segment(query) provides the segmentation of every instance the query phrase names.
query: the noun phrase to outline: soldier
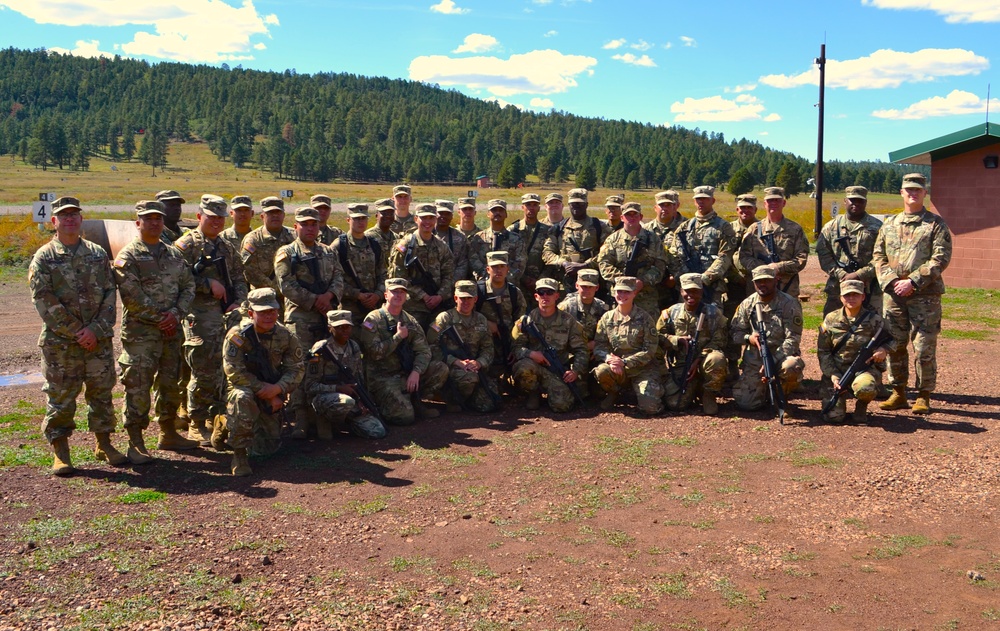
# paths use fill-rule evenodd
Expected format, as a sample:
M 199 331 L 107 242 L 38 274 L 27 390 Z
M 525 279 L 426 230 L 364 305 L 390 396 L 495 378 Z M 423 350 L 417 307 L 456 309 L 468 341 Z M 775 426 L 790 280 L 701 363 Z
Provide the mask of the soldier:
M 621 388 L 630 385 L 636 396 L 640 413 L 649 416 L 659 414 L 663 407 L 663 389 L 656 360 L 658 340 L 653 317 L 634 304 L 637 288 L 637 279 L 623 276 L 618 278 L 613 290 L 617 306 L 604 315 L 598 323 L 594 353 L 595 361 L 599 363 L 594 370 L 595 378 L 606 395 L 600 406 L 602 410 L 610 410 L 614 405 Z
M 34 305 L 44 324 L 38 342 L 42 353 L 41 368 L 46 382 L 43 390 L 47 396 L 46 410 L 41 429 L 54 454 L 52 473 L 61 477 L 74 473 L 68 441 L 75 428 L 76 397 L 86 384 L 85 397 L 89 407 L 88 427 L 94 434 L 97 442 L 96 457 L 113 465 L 124 464 L 128 459 L 113 447 L 110 440 L 115 424 L 112 394 L 116 379 L 113 363 L 112 337 L 116 316 L 115 286 L 107 256 L 100 246 L 81 238 L 82 210 L 78 198 L 61 197 L 53 202 L 52 219 L 56 236 L 36 251 L 29 266 L 28 281 Z
M 605 211 L 607 219 L 602 221 L 609 234 L 618 230 L 623 226 L 622 215 L 622 206 L 624 202 L 624 197 L 620 195 L 612 195 L 607 197 L 605 205 Z
M 545 225 L 552 226 L 557 224 L 563 220 L 564 196 L 559 193 L 550 193 L 545 197 L 544 202 L 546 209 L 546 217 L 542 221 Z
M 845 280 L 861 280 L 865 285 L 866 303 L 871 305 L 875 311 L 882 312 L 883 293 L 876 279 L 875 267 L 872 263 L 875 241 L 882 224 L 880 220 L 868 214 L 866 208 L 868 190 L 862 186 L 851 186 L 846 188 L 845 203 L 846 212 L 825 224 L 816 242 L 816 251 L 821 268 L 829 275 L 825 288 L 827 299 L 823 309 L 824 316 L 840 308 L 839 291 L 840 283 Z
M 415 318 L 402 309 L 407 299 L 407 280 L 400 278 L 391 278 L 386 281 L 386 304 L 366 316 L 362 326 L 361 344 L 366 363 L 370 392 L 385 422 L 392 425 L 409 425 L 414 423 L 417 415 L 426 419 L 437 418 L 440 414 L 437 410 L 425 406 L 421 400 L 439 392 L 448 378 L 448 368 L 443 363 L 434 361 L 423 330 Z
M 767 216 L 759 221 L 753 229 L 747 231 L 740 245 L 739 258 L 742 267 L 749 273 L 761 265 L 769 265 L 775 272 L 779 290 L 797 299 L 799 294 L 799 272 L 807 265 L 809 245 L 802 227 L 793 221 L 783 216 L 783 209 L 786 204 L 783 187 L 769 187 L 764 189 Z
M 885 410 L 904 409 L 907 405 L 905 389 L 908 379 L 908 340 L 912 339 L 915 358 L 917 397 L 911 409 L 916 414 L 930 414 L 930 395 L 936 387 L 936 344 L 941 322 L 941 295 L 946 291 L 941 275 L 951 261 L 952 241 L 950 230 L 941 217 L 924 208 L 926 178 L 917 172 L 904 176 L 901 191 L 905 211 L 887 219 L 876 239 L 873 258 L 879 284 L 889 300 L 883 302 L 883 315 L 897 344 L 888 357 L 889 381 L 894 393 L 879 406 Z
M 364 408 L 358 390 L 365 387 L 364 361 L 359 343 L 353 339 L 353 327 L 352 312 L 345 310 L 331 310 L 327 315 L 330 335 L 327 339 L 318 341 L 311 349 L 303 387 L 307 399 L 317 418 L 317 432 L 320 440 L 331 440 L 333 436 L 333 423 L 347 422 L 350 433 L 363 438 L 379 439 L 386 436 L 386 429 L 377 416 L 377 411 Z
M 401 236 L 417 229 L 416 222 L 409 209 L 412 201 L 411 188 L 406 185 L 398 185 L 393 188 L 393 195 L 395 214 L 393 223 L 391 227 L 392 231 Z
M 365 315 L 380 305 L 385 292 L 384 283 L 387 276 L 381 242 L 377 236 L 368 236 L 366 231 L 368 222 L 368 204 L 354 203 L 348 204 L 349 224 L 349 233 L 340 235 L 331 245 L 344 272 L 344 284 L 341 307 L 351 312 L 352 318 L 361 321 Z
M 177 191 L 171 190 L 164 190 L 159 192 L 155 196 L 155 200 L 160 202 L 163 206 L 165 212 L 163 233 L 161 239 L 168 244 L 172 244 L 178 240 L 182 234 L 182 230 L 178 223 L 182 214 L 182 206 L 185 202 L 185 199 L 181 197 Z
M 525 295 L 530 297 L 529 302 L 533 302 L 534 286 L 538 279 L 542 277 L 545 267 L 542 258 L 542 254 L 549 227 L 537 220 L 540 207 L 540 200 L 538 195 L 534 193 L 522 194 L 521 207 L 524 214 L 524 218 L 513 223 L 510 227 L 510 231 L 518 234 L 521 242 L 525 244 L 525 266 L 520 281 L 520 287 Z
M 597 325 L 600 319 L 610 308 L 608 304 L 600 299 L 596 298 L 596 293 L 599 286 L 600 276 L 596 270 L 586 268 L 580 270 L 577 276 L 576 292 L 568 294 L 563 301 L 558 304 L 558 308 L 574 317 L 582 325 L 589 352 L 594 350 Z
M 496 251 L 486 254 L 488 278 L 477 283 L 477 298 L 476 309 L 485 315 L 488 321 L 488 327 L 494 341 L 493 365 L 489 367 L 491 376 L 498 377 L 508 373 L 512 358 L 511 329 L 515 320 L 526 313 L 526 303 L 523 293 L 509 279 L 508 253 L 504 251 Z
M 394 243 L 398 237 L 391 229 L 392 224 L 395 220 L 395 207 L 393 201 L 388 198 L 376 200 L 374 204 L 376 213 L 376 225 L 365 232 L 365 236 L 375 237 L 380 243 L 384 266 L 388 269 L 388 260 Z
M 435 235 L 444 241 L 452 253 L 455 267 L 454 274 L 455 281 L 472 279 L 469 265 L 469 243 L 464 234 L 451 226 L 454 214 L 454 204 L 447 200 L 436 200 L 435 204 L 437 215 L 437 223 L 435 231 Z
M 449 367 L 448 379 L 449 387 L 447 406 L 448 412 L 461 412 L 463 403 L 470 409 L 479 412 L 493 412 L 499 408 L 500 400 L 498 383 L 486 373 L 494 358 L 494 346 L 486 317 L 476 311 L 477 289 L 475 281 L 461 280 L 455 283 L 456 307 L 438 315 L 427 331 L 427 342 L 431 348 L 433 360 L 442 362 Z
M 181 321 L 188 312 L 194 298 L 194 280 L 190 269 L 178 250 L 161 241 L 164 212 L 161 202 L 143 200 L 136 204 L 138 237 L 122 249 L 112 265 L 123 306 L 121 334 L 122 352 L 119 358 L 122 383 L 125 389 L 124 426 L 129 438 L 127 457 L 132 464 L 145 464 L 152 461 L 145 447 L 143 432 L 148 426 L 151 406 L 151 389 L 156 391 L 156 414 L 160 430 L 158 448 L 174 451 L 192 449 L 198 446 L 198 441 L 185 439 L 176 433 L 175 424 L 178 408 L 184 396 L 180 380 L 180 370 L 183 363 L 183 334 L 180 327 Z
M 546 240 L 543 252 L 543 259 L 545 264 L 556 268 L 557 279 L 561 279 L 565 286 L 575 285 L 577 271 L 586 267 L 597 269 L 597 256 L 601 246 L 608 235 L 608 230 L 598 218 L 587 216 L 588 198 L 586 189 L 576 188 L 569 191 L 569 201 L 571 217 L 553 225 Z
M 535 290 L 537 306 L 528 315 L 517 319 L 512 332 L 515 362 L 513 369 L 513 379 L 515 387 L 529 395 L 525 406 L 530 410 L 539 409 L 543 392 L 547 397 L 548 405 L 553 412 L 562 413 L 571 409 L 587 374 L 589 353 L 582 325 L 569 314 L 557 309 L 556 304 L 559 298 L 558 282 L 550 278 L 542 278 L 536 283 Z M 542 336 L 545 344 L 554 348 L 565 371 L 558 375 L 553 372 L 551 364 L 544 354 L 545 346 L 528 328 L 533 325 Z M 577 395 L 572 391 L 577 388 Z
M 696 396 L 700 396 L 704 414 L 714 417 L 718 412 L 717 397 L 725 382 L 727 371 L 727 362 L 723 352 L 727 344 L 727 321 L 720 308 L 713 304 L 702 302 L 703 283 L 700 274 L 687 273 L 680 277 L 682 302 L 662 311 L 656 326 L 664 352 L 668 374 L 664 388 L 667 396 L 666 405 L 670 410 L 682 410 L 687 408 Z M 696 332 L 698 337 L 690 365 L 685 364 Z M 701 316 L 705 316 L 701 328 L 698 327 Z M 680 392 L 685 389 L 683 398 Z
M 874 309 L 864 305 L 865 291 L 865 282 L 857 279 L 841 281 L 837 293 L 843 308 L 827 313 L 819 330 L 817 356 L 823 375 L 821 392 L 824 401 L 833 394 L 833 388 L 841 386 L 840 381 L 861 350 L 866 346 L 883 324 L 883 320 Z M 867 406 L 876 396 L 880 373 L 875 365 L 885 360 L 895 342 L 891 341 L 877 348 L 869 360 L 867 367 L 857 373 L 850 384 L 843 384 L 857 399 L 852 417 L 855 422 L 862 423 L 867 421 Z M 840 396 L 836 405 L 823 419 L 837 423 L 846 417 L 846 396 Z
M 509 277 L 511 282 L 517 285 L 525 268 L 526 254 L 520 233 L 514 232 L 505 227 L 507 216 L 507 204 L 505 200 L 493 199 L 488 202 L 488 216 L 490 224 L 488 228 L 479 232 L 470 239 L 470 266 L 475 280 L 484 280 L 487 276 L 486 263 L 486 254 L 491 251 L 508 251 L 509 271 Z
M 233 220 L 233 225 L 222 232 L 220 236 L 228 241 L 238 253 L 242 248 L 242 239 L 252 230 L 251 223 L 254 213 L 251 197 L 247 196 L 234 196 L 231 200 L 228 213 Z
M 674 231 L 684 223 L 685 217 L 676 211 L 679 205 L 679 194 L 672 190 L 658 192 L 655 196 L 656 208 L 656 216 L 642 226 L 656 235 L 661 241 L 665 250 L 672 253 Z M 665 273 L 663 278 L 657 286 L 658 304 L 659 311 L 678 302 L 679 296 L 677 285 L 677 279 L 674 273 L 668 269 Z
M 476 210 L 476 198 L 471 197 L 460 198 L 458 202 L 458 208 L 460 216 L 460 223 L 459 230 L 468 240 L 482 230 L 475 224 Z
M 248 450 L 253 450 L 254 455 L 268 455 L 274 452 L 280 444 L 280 420 L 278 416 L 289 393 L 295 392 L 304 375 L 303 351 L 294 335 L 278 321 L 279 306 L 274 289 L 264 288 L 251 291 L 248 300 L 251 323 L 243 327 L 233 327 L 226 336 L 224 354 L 224 369 L 230 385 L 227 400 L 229 442 L 234 452 L 230 472 L 235 476 L 248 476 L 252 474 L 248 459 Z
M 407 313 L 415 317 L 422 326 L 428 326 L 435 315 L 451 302 L 454 282 L 454 258 L 446 243 L 432 233 L 437 224 L 437 212 L 432 204 L 420 204 L 417 211 L 418 229 L 398 239 L 390 254 L 388 276 L 407 279 L 409 299 Z
M 310 197 L 310 206 L 317 211 L 319 219 L 319 234 L 316 241 L 328 246 L 332 246 L 335 239 L 339 238 L 344 233 L 341 229 L 327 225 L 332 211 L 332 202 L 329 196 L 321 194 L 317 194 Z
M 673 235 L 672 253 L 679 259 L 684 273 L 701 273 L 704 289 L 704 299 L 721 307 L 726 287 L 726 275 L 733 259 L 737 244 L 732 226 L 718 215 L 714 210 L 714 186 L 699 186 L 694 189 L 694 200 L 698 208 L 694 217 L 676 229 Z
M 605 240 L 598 257 L 598 264 L 601 276 L 611 283 L 621 276 L 636 277 L 638 292 L 634 302 L 649 314 L 656 314 L 658 310 L 658 298 L 657 287 L 669 268 L 671 274 L 677 274 L 680 266 L 676 258 L 662 247 L 662 241 L 652 232 L 642 227 L 641 205 L 636 202 L 629 202 L 624 208 L 622 224 L 624 228 L 613 233 Z
M 222 354 L 225 314 L 236 311 L 246 301 L 247 293 L 243 267 L 237 252 L 220 234 L 225 224 L 226 204 L 222 198 L 214 195 L 202 195 L 197 228 L 187 232 L 175 243 L 194 276 L 195 296 L 183 321 L 185 361 L 190 369 L 191 377 L 187 384 L 187 409 L 191 424 L 188 437 L 194 436 L 204 446 L 208 446 L 211 440 L 205 423 L 224 414 L 225 380 L 222 367 Z
M 779 369 L 779 378 L 786 396 L 800 384 L 805 365 L 800 356 L 800 345 L 803 322 L 801 305 L 797 299 L 778 290 L 774 268 L 761 264 L 751 274 L 756 292 L 744 300 L 737 309 L 731 325 L 731 340 L 746 347 L 742 356 L 741 373 L 733 389 L 734 401 L 739 408 L 745 410 L 754 410 L 762 408 L 768 400 L 767 385 L 763 378 L 763 365 L 760 352 L 760 339 L 756 327 L 755 309 L 757 304 L 762 305 L 769 348 Z
M 246 279 L 251 289 L 268 288 L 274 289 L 279 297 L 279 304 L 282 299 L 275 273 L 274 262 L 275 256 L 280 248 L 295 241 L 295 234 L 283 224 L 285 213 L 284 203 L 281 198 L 271 196 L 261 200 L 264 225 L 253 230 L 243 240 L 241 258 L 246 275 Z
M 723 311 L 727 321 L 731 321 L 739 304 L 748 296 L 747 288 L 753 284 L 739 259 L 739 251 L 742 240 L 746 232 L 757 223 L 757 197 L 752 194 L 744 194 L 737 197 L 736 218 L 730 222 L 734 231 L 737 245 L 733 258 L 733 263 L 726 274 L 726 298 Z M 735 380 L 739 373 L 738 363 L 742 350 L 742 344 L 735 344 L 730 340 L 725 352 L 729 364 L 726 378 Z
M 299 207 L 295 215 L 295 229 L 297 237 L 291 244 L 281 247 L 275 256 L 274 267 L 279 289 L 285 299 L 284 321 L 302 348 L 311 348 L 315 342 L 326 337 L 327 333 L 326 313 L 339 305 L 344 293 L 344 272 L 336 254 L 330 247 L 318 242 L 319 225 L 317 211 L 310 207 Z M 289 407 L 296 417 L 292 438 L 305 440 L 310 424 L 308 409 L 303 392 L 299 390 L 291 395 Z

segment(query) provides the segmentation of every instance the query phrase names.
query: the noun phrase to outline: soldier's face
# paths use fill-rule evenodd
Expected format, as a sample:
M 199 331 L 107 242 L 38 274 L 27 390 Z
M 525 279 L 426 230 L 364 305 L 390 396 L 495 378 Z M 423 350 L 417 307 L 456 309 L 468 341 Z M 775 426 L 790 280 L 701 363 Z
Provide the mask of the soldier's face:
M 700 214 L 704 214 L 712 210 L 715 202 L 715 199 L 711 197 L 701 197 L 693 199 L 698 209 Z
M 80 211 L 76 210 L 69 210 L 56 214 L 52 215 L 52 221 L 59 236 L 64 237 L 68 236 L 75 237 L 80 235 L 82 223 L 82 215 Z
M 545 203 L 548 218 L 559 220 L 562 218 L 564 203 L 560 200 L 554 199 Z
M 278 319 L 278 309 L 267 309 L 265 310 L 251 310 L 250 313 L 256 331 L 262 333 L 269 332 L 273 330 Z
M 378 211 L 378 226 L 383 232 L 390 229 L 394 220 L 394 209 L 385 209 Z
M 474 309 L 477 298 L 476 296 L 456 296 L 457 309 L 461 315 L 467 316 L 471 314 Z
M 702 289 L 690 288 L 689 290 L 681 289 L 681 296 L 688 311 L 692 311 L 696 309 L 701 302 L 703 291 Z
M 840 295 L 841 302 L 843 306 L 853 311 L 858 309 L 862 305 L 865 295 L 854 292 Z
M 860 217 L 865 212 L 867 201 L 865 198 L 845 198 L 845 203 L 846 211 L 849 217 L 854 218 Z
M 578 281 L 576 285 L 576 288 L 583 301 L 588 304 L 595 298 L 598 288 L 596 285 L 582 284 Z
M 401 309 L 403 305 L 406 301 L 408 296 L 406 288 L 399 287 L 386 291 L 386 299 L 387 305 L 396 309 Z
M 203 214 L 198 213 L 198 217 L 200 231 L 209 239 L 215 239 L 225 227 L 225 217 Z
M 739 218 L 743 224 L 748 224 L 756 220 L 756 207 L 747 205 L 738 206 L 736 211 Z
M 230 209 L 229 214 L 236 226 L 249 226 L 255 211 L 251 208 L 241 207 L 236 209 Z
M 476 213 L 476 209 L 473 207 L 467 207 L 461 208 L 459 210 L 463 222 L 474 223 Z
M 522 209 L 526 220 L 531 223 L 537 222 L 537 217 L 540 210 L 540 204 L 537 202 L 528 202 L 522 205 Z
M 607 206 L 605 209 L 606 215 L 610 223 L 614 225 L 620 222 L 622 215 L 622 210 L 620 206 Z
M 399 194 L 394 196 L 395 206 L 396 210 L 408 210 L 411 203 L 411 199 L 410 195 L 404 194 Z
M 285 210 L 270 210 L 264 213 L 264 224 L 267 230 L 273 232 L 277 232 L 282 227 L 285 216 Z
M 488 211 L 488 218 L 491 224 L 494 229 L 503 229 L 507 216 L 507 210 L 501 207 L 496 207 Z
M 437 223 L 437 215 L 424 215 L 417 218 L 418 227 L 422 236 L 426 239 L 433 231 Z
M 623 222 L 629 227 L 632 228 L 641 224 L 642 218 L 642 214 L 638 212 L 629 212 L 622 215 Z
M 661 223 L 668 223 L 673 220 L 676 213 L 676 209 L 677 205 L 675 203 L 668 201 L 660 202 L 657 206 L 657 210 L 658 218 Z
M 175 224 L 181 216 L 182 212 L 182 205 L 179 199 L 162 200 L 161 202 L 164 206 L 165 214 L 165 221 L 170 224 Z
M 925 197 L 926 197 L 926 190 L 919 188 L 903 188 L 901 191 L 901 196 L 904 202 L 905 203 L 914 205 L 918 204 L 922 205 Z
M 552 289 L 546 288 L 542 288 L 535 291 L 536 300 L 542 310 L 549 311 L 554 307 L 559 297 L 558 292 Z
M 342 346 L 346 344 L 349 340 L 352 332 L 353 326 L 348 324 L 343 324 L 333 327 L 332 328 L 333 336 L 334 340 L 337 344 Z
M 368 217 L 364 216 L 359 216 L 355 217 L 350 217 L 348 220 L 350 231 L 354 234 L 362 234 L 367 229 L 368 221 Z
M 785 206 L 786 200 L 782 198 L 774 198 L 765 200 L 765 204 L 768 214 L 774 213 L 781 212 Z
M 490 278 L 498 284 L 506 281 L 509 269 L 508 265 L 501 263 L 497 263 L 492 265 L 488 266 L 488 273 Z
M 770 297 L 775 293 L 776 289 L 777 280 L 772 278 L 762 278 L 753 281 L 756 293 L 761 297 L 766 298 Z
M 328 220 L 331 213 L 331 207 L 325 204 L 321 204 L 314 207 L 317 211 L 319 217 L 319 221 L 321 225 L 327 225 Z
M 445 231 L 451 225 L 453 217 L 453 213 L 447 212 L 439 212 L 437 218 L 437 229 L 441 231 Z
M 588 204 L 585 202 L 572 201 L 570 205 L 571 216 L 576 220 L 581 220 L 585 218 L 587 212 Z
M 614 292 L 616 303 L 620 306 L 626 307 L 631 305 L 634 301 L 635 293 L 634 291 L 619 289 Z
M 164 225 L 163 215 L 153 213 L 138 217 L 136 224 L 141 237 L 145 241 L 154 241 L 159 239 L 162 233 Z
M 319 222 L 315 220 L 307 220 L 300 222 L 296 222 L 295 226 L 297 235 L 300 240 L 307 245 L 311 245 L 315 242 L 319 232 Z

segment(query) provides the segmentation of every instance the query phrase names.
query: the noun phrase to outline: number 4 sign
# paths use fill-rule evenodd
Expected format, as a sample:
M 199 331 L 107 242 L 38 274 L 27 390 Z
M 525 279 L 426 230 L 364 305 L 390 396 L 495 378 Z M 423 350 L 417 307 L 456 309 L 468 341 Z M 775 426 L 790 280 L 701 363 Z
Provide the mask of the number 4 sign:
M 45 223 L 49 221 L 52 209 L 52 203 L 49 201 L 39 201 L 33 202 L 32 211 L 32 218 L 35 223 Z

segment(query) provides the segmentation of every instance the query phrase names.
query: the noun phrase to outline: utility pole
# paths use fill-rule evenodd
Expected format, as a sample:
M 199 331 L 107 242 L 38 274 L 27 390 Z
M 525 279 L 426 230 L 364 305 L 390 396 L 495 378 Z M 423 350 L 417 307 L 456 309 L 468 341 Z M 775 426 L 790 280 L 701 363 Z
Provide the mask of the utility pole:
M 816 188 L 815 209 L 815 220 L 814 237 L 818 238 L 823 225 L 823 213 L 824 165 L 823 154 L 824 132 L 824 108 L 825 86 L 825 42 L 821 47 L 820 57 L 816 58 L 813 62 L 819 65 L 819 92 L 818 115 L 818 136 L 815 184 Z

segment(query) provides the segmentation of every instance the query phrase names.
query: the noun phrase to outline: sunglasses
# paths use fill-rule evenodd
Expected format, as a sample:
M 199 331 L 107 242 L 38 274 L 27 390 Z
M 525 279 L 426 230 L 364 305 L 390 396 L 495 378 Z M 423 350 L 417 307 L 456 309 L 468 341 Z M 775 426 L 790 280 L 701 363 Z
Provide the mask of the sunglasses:
M 543 297 L 552 295 L 556 293 L 554 290 L 548 289 L 538 289 L 540 290 L 536 290 L 536 294 Z

